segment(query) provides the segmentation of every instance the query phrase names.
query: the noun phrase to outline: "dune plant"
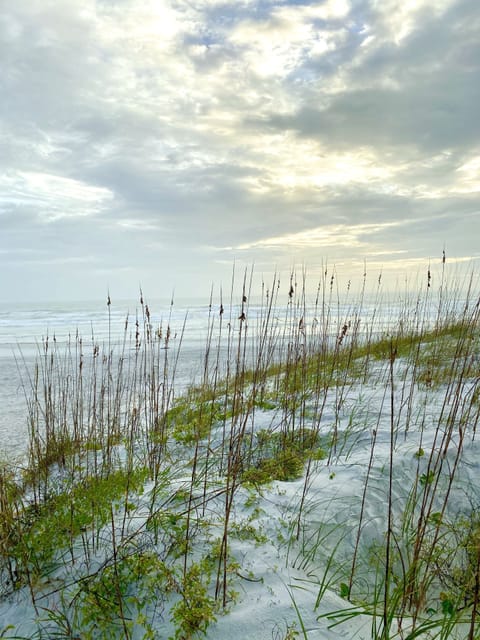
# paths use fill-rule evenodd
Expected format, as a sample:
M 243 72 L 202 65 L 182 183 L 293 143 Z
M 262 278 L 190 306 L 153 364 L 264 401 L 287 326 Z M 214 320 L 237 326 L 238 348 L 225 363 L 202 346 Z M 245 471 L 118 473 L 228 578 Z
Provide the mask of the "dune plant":
M 291 273 L 284 282 L 276 274 L 268 286 L 262 281 L 260 298 L 253 302 L 252 272 L 232 277 L 230 296 L 215 303 L 212 290 L 207 311 L 204 353 L 199 355 L 198 378 L 180 392 L 175 382 L 187 317 L 175 338 L 171 304 L 166 319 L 157 323 L 142 293 L 135 317 L 126 319 L 121 339 L 112 339 L 110 295 L 107 302 L 109 329 L 106 340 L 76 335 L 64 344 L 49 336 L 39 345 L 37 363 L 25 380 L 29 429 L 28 456 L 23 468 L 0 466 L 0 569 L 11 593 L 25 586 L 49 637 L 155 637 L 157 624 L 177 640 L 208 634 L 208 628 L 230 604 L 236 582 L 246 575 L 234 554 L 239 543 L 266 544 L 276 537 L 287 562 L 304 576 L 288 587 L 293 598 L 298 589 L 311 588 L 318 622 L 339 627 L 348 620 L 367 617 L 372 638 L 477 638 L 480 585 L 479 527 L 476 489 L 461 484 L 480 415 L 478 363 L 479 309 L 472 281 L 465 292 L 448 286 L 444 263 L 437 298 L 429 274 L 426 286 L 410 300 L 392 298 L 392 317 L 382 310 L 380 278 L 370 307 L 365 274 L 355 301 L 349 284 L 342 299 L 336 272 L 325 268 L 312 301 L 309 297 L 305 273 Z M 274 536 L 237 513 L 268 495 L 270 500 L 292 481 L 297 489 Z M 330 591 L 338 593 L 346 604 L 342 609 L 321 613 Z M 277 635 L 309 637 L 300 616 L 298 630 L 288 623 Z M 468 489 L 473 507 L 467 512 L 458 512 L 456 498 Z M 339 481 L 345 468 L 355 469 L 355 487 L 346 487 Z

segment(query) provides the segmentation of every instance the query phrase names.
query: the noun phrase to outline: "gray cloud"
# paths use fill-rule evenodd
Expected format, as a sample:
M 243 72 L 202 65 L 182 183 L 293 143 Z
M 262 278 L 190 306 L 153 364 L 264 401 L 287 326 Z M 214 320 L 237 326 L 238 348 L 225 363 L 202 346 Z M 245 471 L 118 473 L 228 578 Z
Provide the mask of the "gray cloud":
M 480 134 L 476 107 L 480 97 L 480 48 L 478 37 L 480 22 L 478 5 L 471 1 L 453 3 L 449 11 L 437 17 L 428 6 L 418 15 L 414 30 L 399 44 L 385 37 L 381 23 L 373 24 L 371 31 L 373 40 L 363 53 L 361 46 L 367 33 L 361 38 L 357 30 L 350 31 L 342 47 L 332 56 L 322 57 L 317 62 L 307 59 L 304 66 L 309 78 L 317 74 L 316 91 L 311 90 L 307 98 L 292 114 L 273 113 L 262 121 L 265 126 L 281 130 L 291 128 L 303 136 L 316 138 L 328 145 L 344 148 L 365 145 L 388 147 L 410 147 L 422 153 L 433 153 L 446 148 L 471 147 L 478 145 Z M 321 76 L 337 74 L 342 67 L 346 88 L 329 96 Z M 359 27 L 362 20 L 374 21 L 376 16 L 367 2 L 357 6 L 356 15 Z

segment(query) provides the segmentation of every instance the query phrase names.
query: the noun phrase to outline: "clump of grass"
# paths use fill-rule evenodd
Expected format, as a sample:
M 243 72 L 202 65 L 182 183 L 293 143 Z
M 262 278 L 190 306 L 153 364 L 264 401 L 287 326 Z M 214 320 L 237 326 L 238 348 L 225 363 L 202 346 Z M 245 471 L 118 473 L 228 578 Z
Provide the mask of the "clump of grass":
M 242 482 L 257 485 L 267 484 L 274 480 L 285 481 L 295 480 L 303 476 L 305 465 L 308 459 L 317 460 L 323 460 L 327 455 L 318 433 L 311 429 L 303 429 L 289 434 L 264 430 L 254 435 L 255 443 L 252 447 L 254 453 L 249 466 L 242 471 Z
M 214 397 L 202 399 L 201 392 L 194 388 L 179 400 L 174 402 L 173 406 L 167 411 L 164 418 L 169 435 L 176 441 L 185 445 L 191 445 L 199 440 L 206 439 L 209 435 L 213 426 L 232 417 L 226 405 Z
M 15 560 L 11 551 L 16 544 L 19 538 L 18 521 L 18 515 L 21 508 L 22 500 L 22 490 L 13 468 L 4 461 L 0 465 L 0 557 L 1 561 L 0 570 L 5 570 L 7 578 L 4 582 L 7 592 L 9 588 L 16 588 L 20 579 Z M 1 595 L 6 592 L 2 589 Z

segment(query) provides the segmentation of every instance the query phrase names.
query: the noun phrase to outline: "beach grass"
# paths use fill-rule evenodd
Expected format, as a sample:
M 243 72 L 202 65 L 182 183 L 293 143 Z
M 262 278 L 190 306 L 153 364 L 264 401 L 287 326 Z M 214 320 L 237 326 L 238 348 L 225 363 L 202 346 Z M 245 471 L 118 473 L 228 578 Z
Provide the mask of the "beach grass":
M 415 295 L 397 296 L 388 315 L 378 286 L 371 305 L 364 283 L 355 299 L 342 303 L 333 274 L 326 271 L 312 299 L 307 295 L 306 274 L 262 284 L 260 300 L 252 304 L 252 273 L 232 282 L 229 300 L 209 300 L 205 344 L 197 378 L 187 390 L 176 391 L 176 374 L 182 339 L 173 342 L 170 320 L 155 325 L 142 293 L 135 319 L 126 318 L 122 340 L 102 342 L 76 335 L 63 345 L 48 337 L 40 344 L 35 369 L 24 372 L 29 438 L 28 454 L 22 463 L 3 461 L 0 467 L 0 546 L 1 598 L 19 598 L 33 610 L 27 633 L 8 621 L 0 637 L 72 638 L 213 638 L 232 610 L 240 610 L 251 588 L 269 595 L 265 575 L 256 573 L 254 557 L 277 555 L 274 573 L 291 576 L 285 585 L 291 616 L 284 626 L 272 624 L 269 638 L 318 637 L 319 633 L 343 635 L 348 626 L 376 640 L 426 638 L 480 638 L 480 498 L 475 481 L 477 424 L 480 416 L 479 304 L 473 276 L 464 287 L 448 282 L 444 270 L 436 293 L 429 278 Z

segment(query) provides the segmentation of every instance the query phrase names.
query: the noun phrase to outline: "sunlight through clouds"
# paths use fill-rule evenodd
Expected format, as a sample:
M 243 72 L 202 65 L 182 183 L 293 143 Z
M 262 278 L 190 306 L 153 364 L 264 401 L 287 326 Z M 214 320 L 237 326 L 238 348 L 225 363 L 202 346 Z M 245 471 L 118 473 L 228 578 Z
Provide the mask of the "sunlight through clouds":
M 460 177 L 460 184 L 458 190 L 462 193 L 473 193 L 480 192 L 480 155 L 476 155 L 461 166 L 457 170 Z
M 319 22 L 326 19 L 345 17 L 349 12 L 349 3 L 340 0 L 323 3 L 320 7 L 308 5 L 283 5 L 273 10 L 266 20 L 247 20 L 240 22 L 231 35 L 231 41 L 242 46 L 249 68 L 262 77 L 275 76 L 284 77 L 296 69 L 305 58 L 321 56 L 336 49 L 338 41 L 329 29 L 321 29 Z
M 319 248 L 332 246 L 353 247 L 367 246 L 369 244 L 365 238 L 386 229 L 400 226 L 402 222 L 392 222 L 394 223 L 346 225 L 345 224 L 333 225 L 326 225 L 301 232 L 272 237 L 237 246 L 238 250 L 243 250 L 255 248 L 276 248 L 284 246 L 299 248 Z
M 77 180 L 36 172 L 20 172 L 16 175 L 5 176 L 0 179 L 0 183 L 10 194 L 10 202 L 17 206 L 26 205 L 37 215 L 42 222 L 54 222 L 63 218 L 69 218 L 93 216 L 106 207 L 113 198 L 113 194 L 107 189 L 86 184 Z

